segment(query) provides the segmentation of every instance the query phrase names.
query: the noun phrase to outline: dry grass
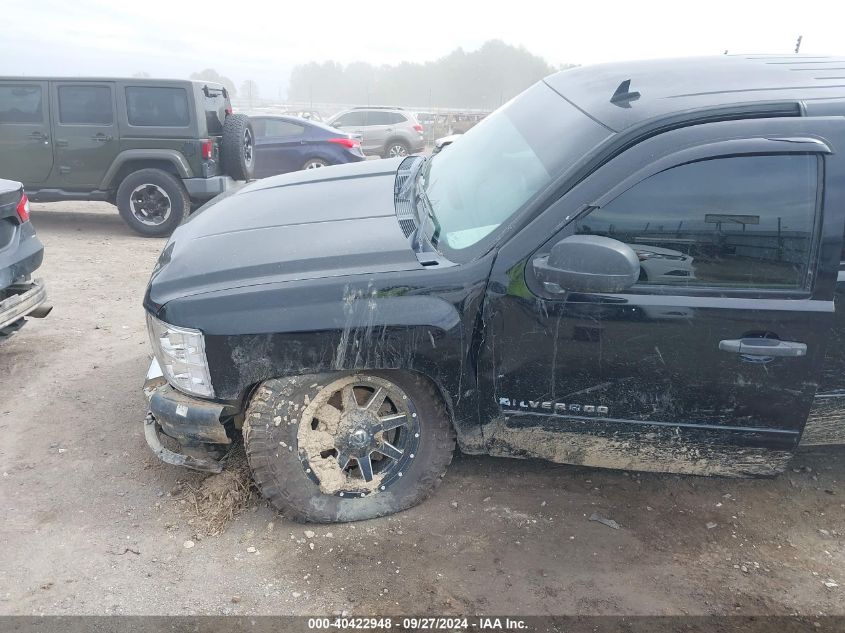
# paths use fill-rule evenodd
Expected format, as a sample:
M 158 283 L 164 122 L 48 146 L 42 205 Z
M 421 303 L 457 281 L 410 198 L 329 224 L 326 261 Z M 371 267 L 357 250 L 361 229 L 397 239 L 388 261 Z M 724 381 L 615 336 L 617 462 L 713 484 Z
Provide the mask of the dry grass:
M 184 511 L 192 517 L 189 522 L 195 529 L 198 536 L 219 536 L 232 520 L 258 499 L 258 495 L 250 476 L 242 446 L 238 446 L 226 461 L 226 467 L 223 472 L 207 477 L 197 485 L 185 483 L 185 491 L 181 498 L 185 500 Z

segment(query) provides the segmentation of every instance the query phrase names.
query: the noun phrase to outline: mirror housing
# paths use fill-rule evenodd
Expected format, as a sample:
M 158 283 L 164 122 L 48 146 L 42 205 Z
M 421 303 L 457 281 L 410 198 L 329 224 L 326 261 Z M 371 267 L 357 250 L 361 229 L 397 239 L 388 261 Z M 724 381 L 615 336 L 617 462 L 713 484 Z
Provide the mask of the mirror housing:
M 612 293 L 624 291 L 632 286 L 639 279 L 640 265 L 638 257 L 630 246 L 622 242 L 607 237 L 591 235 L 574 235 L 563 239 L 553 246 L 548 255 L 536 258 L 533 262 L 534 273 L 541 282 L 555 284 L 564 290 L 589 293 Z

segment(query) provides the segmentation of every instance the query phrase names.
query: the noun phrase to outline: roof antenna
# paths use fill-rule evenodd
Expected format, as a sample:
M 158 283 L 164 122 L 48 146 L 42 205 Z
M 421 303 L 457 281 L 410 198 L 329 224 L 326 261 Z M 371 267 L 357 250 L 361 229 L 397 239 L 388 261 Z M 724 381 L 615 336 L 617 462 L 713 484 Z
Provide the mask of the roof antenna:
M 639 99 L 641 95 L 640 92 L 630 90 L 631 79 L 628 79 L 621 82 L 612 96 L 610 100 L 611 103 L 623 108 L 631 108 L 630 102 Z
M 799 35 L 797 39 L 794 52 L 797 54 L 799 53 L 801 44 L 803 39 L 802 35 Z

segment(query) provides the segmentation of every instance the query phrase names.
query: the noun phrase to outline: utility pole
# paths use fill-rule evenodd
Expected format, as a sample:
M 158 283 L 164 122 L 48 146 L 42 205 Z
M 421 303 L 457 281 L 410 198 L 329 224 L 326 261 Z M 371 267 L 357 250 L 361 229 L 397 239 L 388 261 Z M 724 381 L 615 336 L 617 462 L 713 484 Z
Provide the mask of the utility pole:
M 797 54 L 799 52 L 802 41 L 802 37 L 800 34 L 797 39 L 794 52 Z

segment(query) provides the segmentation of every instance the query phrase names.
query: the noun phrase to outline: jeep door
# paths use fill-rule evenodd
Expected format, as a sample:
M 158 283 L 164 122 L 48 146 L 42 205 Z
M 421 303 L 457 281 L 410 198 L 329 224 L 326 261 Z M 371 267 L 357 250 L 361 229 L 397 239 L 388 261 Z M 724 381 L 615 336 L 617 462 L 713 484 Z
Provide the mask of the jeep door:
M 33 185 L 45 181 L 49 175 L 53 165 L 53 146 L 51 140 L 49 117 L 48 82 L 42 81 L 11 80 L 13 81 L 0 81 L 0 177 L 20 181 L 26 186 Z
M 532 455 L 575 464 L 703 474 L 769 474 L 782 469 L 800 437 L 812 402 L 832 324 L 833 300 L 842 237 L 845 190 L 841 153 L 845 123 L 840 120 L 783 118 L 712 123 L 667 132 L 636 145 L 604 165 L 554 203 L 499 250 L 485 302 L 486 331 L 481 351 L 481 376 L 491 397 L 484 435 L 494 453 Z M 656 278 L 643 277 L 621 292 L 578 292 L 540 281 L 534 267 L 560 240 L 572 235 L 600 235 L 628 245 L 641 261 L 663 257 L 667 263 Z
M 115 104 L 114 85 L 109 82 L 98 82 L 56 81 L 51 83 L 51 106 L 54 113 L 53 134 L 55 149 L 54 181 L 56 187 L 69 190 L 97 188 L 117 154 L 119 145 Z

